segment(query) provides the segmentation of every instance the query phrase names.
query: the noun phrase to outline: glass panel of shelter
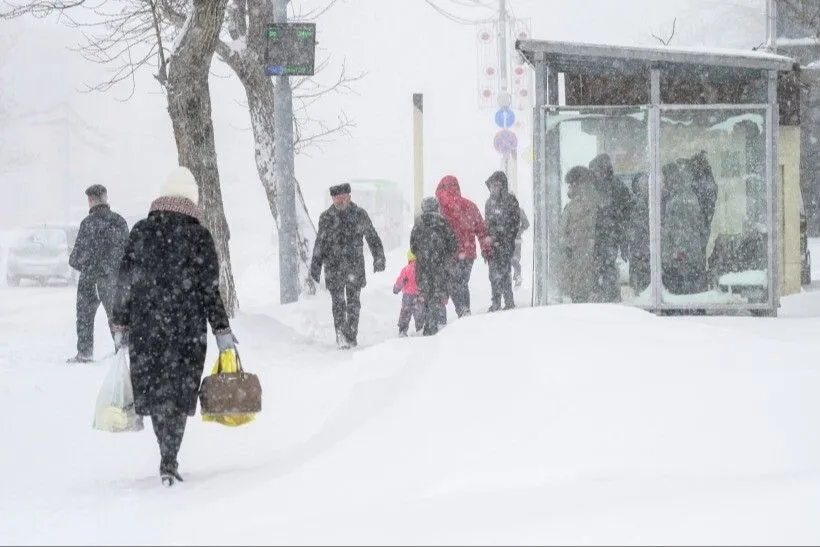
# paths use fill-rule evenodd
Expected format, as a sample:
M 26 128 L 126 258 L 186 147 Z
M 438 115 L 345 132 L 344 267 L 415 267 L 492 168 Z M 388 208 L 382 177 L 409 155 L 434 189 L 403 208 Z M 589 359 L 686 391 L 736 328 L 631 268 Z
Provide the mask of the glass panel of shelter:
M 558 144 L 557 164 L 548 171 L 548 194 L 555 199 L 560 195 L 560 216 L 554 227 L 555 240 L 550 246 L 558 256 L 553 258 L 558 264 L 550 273 L 557 277 L 548 283 L 558 291 L 558 301 L 577 303 L 606 302 L 637 303 L 642 293 L 648 298 L 650 279 L 648 173 L 649 158 L 648 141 L 648 109 L 644 106 L 632 107 L 568 107 L 547 110 L 546 127 L 556 138 L 547 140 Z
M 699 304 L 768 303 L 768 265 L 769 199 L 766 181 L 766 128 L 767 111 L 765 106 L 729 107 L 691 107 L 671 108 L 662 106 L 660 136 L 661 190 L 661 236 L 662 302 L 695 309 Z

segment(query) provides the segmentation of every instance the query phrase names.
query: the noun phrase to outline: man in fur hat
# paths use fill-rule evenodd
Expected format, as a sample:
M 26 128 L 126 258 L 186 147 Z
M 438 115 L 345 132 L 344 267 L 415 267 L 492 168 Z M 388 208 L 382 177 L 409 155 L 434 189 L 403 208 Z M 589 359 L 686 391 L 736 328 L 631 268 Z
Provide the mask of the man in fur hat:
M 363 239 L 367 241 L 373 258 L 374 272 L 383 272 L 386 266 L 383 244 L 367 212 L 351 201 L 351 185 L 346 183 L 329 187 L 333 203 L 320 217 L 313 252 L 310 275 L 318 284 L 323 266 L 326 286 L 331 294 L 333 318 L 338 348 L 343 349 L 357 346 L 358 327 L 361 304 L 360 293 L 366 282 Z

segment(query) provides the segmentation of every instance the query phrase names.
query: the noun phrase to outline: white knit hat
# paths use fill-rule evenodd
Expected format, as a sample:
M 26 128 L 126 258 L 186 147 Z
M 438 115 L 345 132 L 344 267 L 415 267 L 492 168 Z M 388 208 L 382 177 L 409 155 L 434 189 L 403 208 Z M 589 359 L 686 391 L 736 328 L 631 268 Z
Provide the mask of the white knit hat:
M 197 183 L 192 173 L 188 168 L 180 166 L 171 171 L 164 184 L 161 191 L 161 195 L 166 196 L 174 196 L 186 198 L 198 206 L 199 195 L 199 191 Z

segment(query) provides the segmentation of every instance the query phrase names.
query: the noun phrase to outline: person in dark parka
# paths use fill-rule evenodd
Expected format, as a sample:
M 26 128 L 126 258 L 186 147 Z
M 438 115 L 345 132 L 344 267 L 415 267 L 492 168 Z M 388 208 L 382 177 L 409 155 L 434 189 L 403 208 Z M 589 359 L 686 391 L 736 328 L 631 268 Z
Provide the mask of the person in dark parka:
M 171 173 L 159 198 L 152 202 L 147 218 L 138 222 L 133 228 L 120 266 L 114 312 L 115 346 L 129 352 L 136 414 L 150 416 L 161 454 L 160 472 L 163 482 L 169 486 L 180 479 L 177 457 L 184 433 L 187 417 L 195 414 L 207 346 L 207 323 L 211 325 L 220 352 L 236 346 L 219 288 L 219 265 L 214 241 L 208 229 L 201 224 L 196 180 L 188 169 L 180 166 Z
M 96 184 L 89 187 L 85 192 L 88 199 L 89 213 L 81 222 L 74 247 L 69 258 L 69 265 L 80 273 L 77 285 L 76 314 L 77 346 L 77 354 L 66 361 L 70 363 L 83 363 L 93 361 L 94 336 L 95 317 L 101 303 L 107 316 L 110 329 L 117 270 L 128 239 L 129 230 L 127 223 L 122 216 L 112 211 L 108 203 L 107 189 L 102 185 Z
M 516 242 L 521 224 L 520 207 L 517 198 L 509 192 L 507 175 L 502 171 L 496 171 L 487 179 L 486 184 L 491 194 L 485 205 L 485 218 L 488 235 L 492 241 L 492 253 L 489 262 L 489 275 L 491 284 L 492 298 L 491 305 L 488 311 L 493 312 L 501 309 L 502 296 L 505 304 L 504 310 L 515 308 L 513 293 L 511 271 Z
M 595 176 L 596 188 L 600 196 L 601 213 L 598 217 L 597 236 L 598 246 L 596 250 L 599 267 L 600 283 L 604 302 L 620 302 L 621 298 L 617 260 L 619 252 L 626 260 L 628 256 L 628 242 L 626 238 L 626 226 L 631 215 L 632 199 L 629 189 L 615 174 L 610 156 L 603 152 L 591 160 L 588 167 Z
M 333 316 L 337 342 L 340 349 L 357 346 L 357 340 L 360 311 L 360 291 L 366 284 L 365 264 L 363 250 L 363 239 L 367 240 L 373 259 L 374 272 L 383 272 L 386 266 L 383 244 L 367 212 L 350 200 L 351 188 L 349 184 L 341 184 L 329 188 L 334 203 L 320 215 L 311 264 L 311 278 L 318 283 L 324 265 L 326 287 L 331 295 Z
M 436 334 L 446 317 L 445 300 L 447 299 L 452 267 L 459 244 L 455 234 L 448 222 L 440 213 L 438 200 L 434 197 L 426 197 L 421 204 L 422 212 L 417 218 L 411 231 L 410 242 L 411 250 L 416 258 L 416 281 L 424 303 L 424 327 L 423 334 L 427 336 Z

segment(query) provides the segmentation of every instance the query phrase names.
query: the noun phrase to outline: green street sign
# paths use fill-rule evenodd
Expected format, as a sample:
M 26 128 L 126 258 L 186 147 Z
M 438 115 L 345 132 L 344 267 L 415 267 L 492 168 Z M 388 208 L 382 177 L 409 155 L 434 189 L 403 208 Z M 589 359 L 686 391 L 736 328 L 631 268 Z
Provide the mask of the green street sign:
M 316 23 L 283 23 L 269 25 L 266 31 L 265 71 L 269 75 L 305 76 L 314 76 L 315 59 L 316 31 Z

